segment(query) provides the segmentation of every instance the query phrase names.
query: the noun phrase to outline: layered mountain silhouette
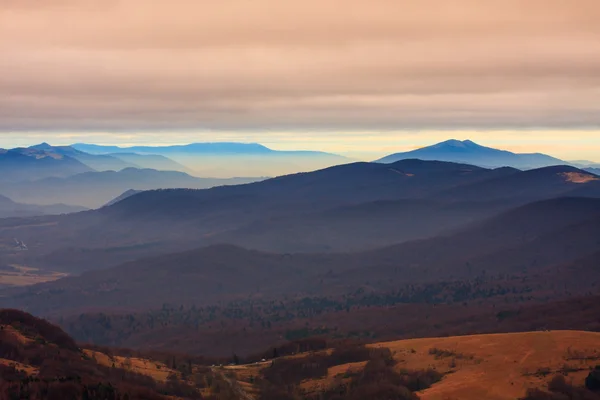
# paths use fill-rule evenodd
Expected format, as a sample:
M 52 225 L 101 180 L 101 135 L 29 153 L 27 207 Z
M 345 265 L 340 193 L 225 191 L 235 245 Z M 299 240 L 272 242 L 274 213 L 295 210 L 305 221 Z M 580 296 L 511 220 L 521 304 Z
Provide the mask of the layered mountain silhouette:
M 163 155 L 149 154 L 125 153 L 116 153 L 107 155 L 124 161 L 140 168 L 147 169 L 152 169 L 169 171 L 190 172 L 189 168 Z
M 100 207 L 129 189 L 143 190 L 165 188 L 191 188 L 198 189 L 227 184 L 235 184 L 251 182 L 259 178 L 237 178 L 225 179 L 197 178 L 181 172 L 171 171 L 159 171 L 150 169 L 126 168 L 119 171 L 87 172 L 66 177 L 53 177 L 32 181 L 17 183 L 7 186 L 4 190 L 7 195 L 16 200 L 42 204 L 67 203 L 82 205 L 89 208 L 95 208 Z
M 98 154 L 85 152 L 77 149 L 71 146 L 53 146 L 45 143 L 29 147 L 29 148 L 71 157 L 76 159 L 98 171 L 106 171 L 110 170 L 117 171 L 127 168 L 143 168 L 172 171 L 188 172 L 188 168 L 164 156 L 153 154 L 144 154 L 120 152 L 113 154 Z
M 283 154 L 298 154 L 319 156 L 324 155 L 334 156 L 333 154 L 316 151 L 277 151 L 257 143 L 215 142 L 217 143 L 195 143 L 184 145 L 158 146 L 133 146 L 129 147 L 109 146 L 105 146 L 92 144 L 78 143 L 72 145 L 73 148 L 94 154 L 121 153 L 160 154 L 175 153 L 214 154 L 256 154 L 260 155 Z M 344 157 L 336 156 L 340 158 Z
M 471 164 L 489 168 L 507 166 L 522 169 L 538 168 L 548 166 L 569 164 L 564 161 L 541 153 L 523 154 L 513 153 L 508 151 L 482 146 L 472 141 L 468 140 L 461 141 L 452 139 L 430 146 L 407 152 L 391 154 L 376 161 L 382 163 L 392 163 L 400 160 L 418 158 L 416 159 L 446 161 Z
M 596 293 L 600 282 L 600 175 L 567 164 L 522 169 L 510 167 L 487 168 L 470 164 L 434 160 L 409 159 L 388 163 L 353 163 L 252 182 L 248 180 L 200 179 L 181 172 L 133 168 L 103 172 L 95 171 L 3 184 L 3 193 L 22 203 L 22 195 L 43 202 L 56 202 L 64 196 L 98 208 L 94 210 L 54 216 L 39 208 L 26 214 L 15 201 L 0 197 L 0 218 L 4 206 L 16 217 L 0 219 L 0 307 L 18 307 L 58 322 L 78 339 L 105 345 L 117 345 L 214 352 L 248 349 L 312 335 L 366 340 L 383 335 L 439 335 L 513 329 L 500 323 L 544 329 L 554 319 L 535 315 L 535 323 L 529 321 L 528 307 Z M 36 148 L 23 151 L 36 159 L 71 160 L 79 164 L 77 149 Z M 159 156 L 143 155 L 138 160 L 169 163 Z M 574 320 L 589 326 L 589 309 Z M 122 152 L 98 155 L 118 159 Z M 576 306 L 563 306 L 563 311 L 577 312 Z M 46 282 L 24 287 L 16 286 L 25 282 Z M 121 160 L 139 165 L 134 156 Z M 26 242 L 27 252 L 13 245 Z
M 44 143 L 29 147 L 31 149 L 42 151 L 52 154 L 71 157 L 85 164 L 96 171 L 107 171 L 109 170 L 118 171 L 125 168 L 137 167 L 137 165 L 132 163 L 127 162 L 119 158 L 108 155 L 101 155 L 91 154 L 81 151 L 69 146 L 52 146 L 47 143 Z
M 530 204 L 506 212 L 448 235 L 405 243 L 365 252 L 337 254 L 278 254 L 247 250 L 229 245 L 220 245 L 130 262 L 111 269 L 89 272 L 80 276 L 40 285 L 31 289 L 17 290 L 13 297 L 0 299 L 0 306 L 12 306 L 17 302 L 27 310 L 43 314 L 80 312 L 83 307 L 134 309 L 160 307 L 163 303 L 204 305 L 254 295 L 264 298 L 288 295 L 342 294 L 366 287 L 376 291 L 386 291 L 411 282 L 437 282 L 474 279 L 497 275 L 538 276 L 538 284 L 542 284 L 546 276 L 554 276 L 567 268 L 594 268 L 600 249 L 600 199 L 560 198 Z M 571 277 L 573 288 L 590 288 L 600 282 L 600 274 L 590 272 Z
M 250 176 L 270 176 L 286 174 L 304 171 L 309 171 L 349 162 L 347 158 L 334 154 L 316 151 L 284 151 L 274 150 L 257 143 L 196 143 L 185 145 L 161 146 L 137 146 L 129 147 L 107 146 L 80 143 L 72 145 L 75 149 L 95 154 L 107 154 L 114 156 L 125 153 L 135 153 L 143 155 L 161 155 L 188 167 L 185 172 L 193 171 L 194 175 L 200 176 L 223 177 Z M 151 165 L 152 168 L 158 168 L 158 165 Z M 175 170 L 182 170 L 178 168 L 168 168 Z
M 212 244 L 229 243 L 260 250 L 283 252 L 332 252 L 367 250 L 375 247 L 439 235 L 528 202 L 567 196 L 600 197 L 599 182 L 593 174 L 567 166 L 521 171 L 511 168 L 487 169 L 469 165 L 435 161 L 405 160 L 393 164 L 365 163 L 348 164 L 313 172 L 290 175 L 242 185 L 220 186 L 203 190 L 179 189 L 149 190 L 131 195 L 98 210 L 69 216 L 40 218 L 29 221 L 0 222 L 0 231 L 16 232 L 30 243 L 32 262 L 39 266 L 72 272 L 107 267 L 140 257 L 179 251 Z M 115 198 L 133 186 L 129 185 L 115 193 Z
M 69 156 L 43 150 L 28 148 L 17 148 L 9 150 L 0 149 L 0 182 L 6 183 L 45 178 L 46 177 L 64 177 L 85 172 L 93 171 L 93 169 L 75 158 Z
M 509 200 L 520 199 L 524 201 L 532 201 L 537 199 L 561 196 L 586 196 L 595 197 L 600 194 L 600 178 L 588 172 L 574 167 L 562 165 L 523 171 L 518 173 L 458 188 L 451 189 L 441 194 L 442 198 L 457 200 Z

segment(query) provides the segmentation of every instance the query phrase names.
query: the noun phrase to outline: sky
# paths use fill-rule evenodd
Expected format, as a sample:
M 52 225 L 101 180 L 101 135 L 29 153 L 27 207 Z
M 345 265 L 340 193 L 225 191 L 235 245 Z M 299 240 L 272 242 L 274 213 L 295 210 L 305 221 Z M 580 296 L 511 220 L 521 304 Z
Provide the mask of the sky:
M 523 152 L 542 151 L 568 160 L 585 159 L 600 162 L 600 3 L 596 0 L 229 0 L 0 0 L 0 148 L 46 142 L 57 144 L 88 142 L 107 144 L 176 144 L 204 141 L 259 142 L 276 149 L 324 150 L 363 158 L 416 148 L 450 138 L 471 139 L 485 145 Z

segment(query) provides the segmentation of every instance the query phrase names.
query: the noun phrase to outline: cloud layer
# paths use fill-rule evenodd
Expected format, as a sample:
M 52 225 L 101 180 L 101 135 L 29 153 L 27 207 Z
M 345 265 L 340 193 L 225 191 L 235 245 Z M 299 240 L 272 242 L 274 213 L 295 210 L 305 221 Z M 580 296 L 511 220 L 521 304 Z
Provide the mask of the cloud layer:
M 31 0 L 0 0 L 0 132 L 49 131 L 224 130 L 316 130 L 508 128 L 535 127 L 570 128 L 596 127 L 600 125 L 600 3 L 596 0 L 343 0 L 219 0 L 59 0 L 43 2 Z

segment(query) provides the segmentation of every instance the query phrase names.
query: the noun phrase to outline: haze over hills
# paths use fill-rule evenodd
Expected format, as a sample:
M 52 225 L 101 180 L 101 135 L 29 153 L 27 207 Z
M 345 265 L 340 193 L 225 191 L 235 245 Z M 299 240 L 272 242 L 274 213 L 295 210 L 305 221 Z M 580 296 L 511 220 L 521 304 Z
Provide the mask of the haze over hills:
M 338 1 L 300 0 L 166 1 L 52 1 L 0 0 L 0 146 L 0 215 L 0 400 L 600 400 L 600 39 L 600 0 L 510 0 Z
M 71 206 L 63 204 L 55 204 L 42 206 L 40 205 L 16 203 L 7 197 L 0 195 L 0 218 L 24 217 L 46 215 L 54 215 L 78 212 L 86 210 L 84 207 Z
M 85 152 L 77 149 L 71 146 L 52 146 L 46 143 L 38 144 L 29 148 L 67 156 L 77 159 L 97 171 L 119 171 L 126 168 L 147 168 L 160 170 L 188 172 L 188 168 L 162 155 L 150 154 L 127 153 L 105 154 L 98 154 Z
M 263 347 L 284 345 L 285 341 L 320 336 L 322 340 L 357 339 L 370 342 L 406 337 L 542 329 L 546 326 L 591 329 L 597 326 L 584 319 L 594 307 L 579 312 L 572 296 L 595 295 L 600 284 L 600 178 L 589 172 L 565 164 L 523 171 L 508 167 L 492 169 L 458 163 L 410 159 L 391 163 L 354 163 L 248 183 L 193 189 L 133 190 L 129 184 L 170 184 L 180 179 L 200 181 L 184 173 L 129 168 L 118 172 L 89 172 L 64 178 L 48 178 L 36 181 L 46 200 L 67 192 L 74 198 L 115 183 L 122 176 L 125 182 L 103 208 L 74 214 L 0 220 L 0 238 L 17 237 L 27 243 L 27 251 L 18 251 L 0 242 L 0 262 L 9 273 L 22 265 L 56 277 L 31 286 L 7 286 L 0 288 L 0 307 L 16 307 L 56 321 L 78 340 L 99 344 L 166 351 L 175 350 L 200 355 L 250 354 Z M 535 313 L 553 305 L 558 307 L 556 315 L 569 315 L 560 321 Z
M 586 168 L 585 170 L 594 174 L 600 176 L 600 168 Z
M 450 189 L 442 194 L 442 198 L 457 200 L 477 200 L 481 201 L 490 200 L 508 200 L 520 199 L 524 201 L 532 201 L 536 199 L 560 196 L 573 196 L 577 194 L 582 195 L 586 194 L 577 192 L 589 192 L 589 196 L 594 197 L 600 195 L 600 178 L 586 171 L 570 166 L 552 166 L 537 169 L 529 170 L 462 187 Z
M 273 150 L 263 145 L 256 143 L 216 142 L 214 143 L 195 143 L 183 145 L 157 146 L 134 146 L 126 147 L 97 145 L 93 144 L 77 143 L 72 145 L 73 148 L 94 154 L 119 153 L 140 153 L 144 154 L 185 153 L 208 154 L 258 154 L 262 155 L 271 154 L 299 154 L 319 156 L 336 156 L 342 159 L 343 157 L 324 152 L 314 151 L 281 151 Z
M 334 154 L 316 151 L 284 151 L 274 150 L 257 143 L 244 143 L 224 142 L 222 143 L 194 143 L 185 145 L 163 146 L 136 146 L 128 147 L 108 146 L 80 143 L 72 145 L 74 148 L 94 154 L 107 154 L 116 155 L 120 153 L 131 153 L 163 155 L 188 167 L 196 176 L 225 177 L 250 176 L 271 176 L 309 171 L 349 162 L 353 160 Z
M 16 200 L 44 204 L 72 202 L 90 208 L 100 207 L 129 189 L 142 190 L 165 188 L 207 188 L 219 185 L 229 185 L 252 182 L 262 178 L 235 178 L 227 179 L 205 178 L 196 178 L 182 172 L 172 171 L 159 171 L 150 169 L 126 168 L 119 171 L 88 172 L 61 178 L 47 178 L 29 182 L 15 183 L 5 188 L 5 193 Z
M 101 155 L 91 154 L 81 151 L 69 146 L 52 146 L 47 143 L 43 143 L 41 144 L 29 147 L 31 149 L 43 151 L 48 153 L 71 157 L 85 164 L 94 170 L 99 171 L 107 171 L 109 170 L 118 171 L 125 168 L 137 167 L 137 165 L 127 162 L 119 158 L 113 157 L 109 155 Z
M 596 260 L 600 250 L 600 199 L 560 198 L 529 204 L 457 231 L 453 234 L 415 241 L 360 253 L 340 254 L 280 254 L 251 251 L 228 245 L 220 245 L 179 253 L 139 260 L 110 269 L 97 271 L 37 286 L 13 297 L 0 300 L 0 305 L 14 307 L 16 302 L 25 309 L 36 313 L 79 312 L 82 306 L 129 309 L 158 308 L 162 303 L 206 305 L 220 301 L 230 301 L 258 296 L 263 299 L 284 295 L 344 294 L 366 286 L 375 291 L 390 290 L 412 282 L 429 283 L 511 275 L 530 277 L 534 275 L 556 274 L 558 270 L 587 256 Z M 600 283 L 600 275 L 591 269 L 573 281 L 572 286 L 561 290 L 587 290 Z M 548 284 L 544 278 L 537 278 L 538 285 Z
M 519 154 L 483 146 L 469 140 L 461 141 L 452 139 L 443 142 L 408 152 L 391 154 L 376 161 L 382 163 L 392 163 L 399 160 L 415 158 L 425 160 L 434 160 L 454 162 L 471 164 L 489 168 L 502 167 L 508 166 L 521 169 L 529 169 L 557 165 L 563 165 L 568 163 L 559 159 L 541 153 L 529 154 Z
M 37 179 L 48 177 L 66 177 L 74 174 L 92 171 L 93 169 L 76 159 L 71 157 L 42 150 L 23 148 L 17 148 L 8 150 L 0 149 L 0 182 L 6 183 Z
M 174 161 L 163 155 L 151 154 L 123 153 L 108 154 L 109 156 L 120 159 L 128 163 L 130 163 L 140 168 L 147 169 L 152 169 L 170 171 L 176 171 L 189 173 L 191 172 L 189 168 L 181 164 Z
M 119 202 L 131 196 L 141 192 L 143 190 L 139 190 L 129 189 L 113 199 L 106 203 L 104 206 L 110 206 Z
M 31 250 L 27 256 L 34 265 L 74 272 L 84 269 L 104 268 L 144 256 L 180 251 L 210 244 L 231 243 L 261 250 L 284 252 L 299 252 L 364 250 L 388 244 L 433 236 L 528 202 L 562 196 L 575 196 L 576 191 L 591 197 L 599 196 L 597 180 L 573 180 L 570 174 L 593 175 L 569 167 L 565 170 L 549 168 L 524 172 L 509 168 L 491 170 L 467 165 L 433 161 L 405 160 L 393 164 L 357 163 L 339 166 L 309 173 L 295 174 L 244 185 L 223 186 L 205 190 L 189 190 L 171 189 L 138 193 L 101 210 L 69 216 L 0 223 L 0 233 L 27 237 Z M 531 189 L 517 192 L 511 197 L 510 181 Z M 112 197 L 117 197 L 130 188 L 125 186 Z M 480 183 L 486 190 L 476 189 Z

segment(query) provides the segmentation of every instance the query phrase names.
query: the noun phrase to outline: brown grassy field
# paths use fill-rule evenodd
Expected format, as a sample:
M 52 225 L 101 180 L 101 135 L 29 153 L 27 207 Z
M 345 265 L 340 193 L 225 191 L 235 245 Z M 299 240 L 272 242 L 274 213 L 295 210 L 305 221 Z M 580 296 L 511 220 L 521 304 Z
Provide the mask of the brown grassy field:
M 84 352 L 90 358 L 95 359 L 98 364 L 110 367 L 114 365 L 116 367 L 141 374 L 148 376 L 157 381 L 166 382 L 169 375 L 173 373 L 180 375 L 175 371 L 167 367 L 164 363 L 146 359 L 132 357 L 112 356 L 96 351 L 85 349 Z
M 545 331 L 535 332 L 462 336 L 403 340 L 374 344 L 370 347 L 383 347 L 391 350 L 397 362 L 396 369 L 416 370 L 432 368 L 446 375 L 429 389 L 418 393 L 422 400 L 514 400 L 524 396 L 528 388 L 545 388 L 548 381 L 557 374 L 563 374 L 569 382 L 580 386 L 593 366 L 600 364 L 600 333 L 580 331 Z M 348 380 L 348 373 L 359 371 L 365 366 L 364 361 L 331 367 L 326 377 L 302 382 L 301 387 L 307 394 L 314 394 Z M 237 380 L 249 395 L 257 396 L 257 388 L 252 384 L 253 378 L 259 376 L 262 368 L 268 367 L 269 363 L 256 364 L 223 368 L 229 373 L 234 373 Z
M 581 385 L 591 366 L 600 364 L 600 333 L 576 331 L 549 331 L 507 334 L 497 334 L 406 340 L 377 344 L 373 346 L 390 348 L 398 362 L 398 368 L 416 369 L 432 367 L 447 374 L 442 381 L 420 394 L 423 400 L 469 400 L 474 399 L 502 400 L 515 399 L 524 395 L 528 388 L 541 387 L 553 376 L 559 373 L 567 373 L 567 379 Z

